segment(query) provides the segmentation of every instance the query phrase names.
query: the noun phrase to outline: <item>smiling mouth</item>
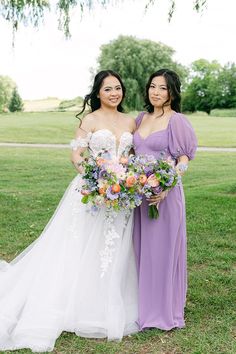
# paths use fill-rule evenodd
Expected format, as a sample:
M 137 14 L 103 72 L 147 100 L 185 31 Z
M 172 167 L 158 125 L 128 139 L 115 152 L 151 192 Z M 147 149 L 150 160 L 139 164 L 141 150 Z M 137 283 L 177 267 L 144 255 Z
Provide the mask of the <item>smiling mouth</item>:
M 158 97 L 157 97 L 151 99 L 154 101 L 157 101 L 162 99 Z

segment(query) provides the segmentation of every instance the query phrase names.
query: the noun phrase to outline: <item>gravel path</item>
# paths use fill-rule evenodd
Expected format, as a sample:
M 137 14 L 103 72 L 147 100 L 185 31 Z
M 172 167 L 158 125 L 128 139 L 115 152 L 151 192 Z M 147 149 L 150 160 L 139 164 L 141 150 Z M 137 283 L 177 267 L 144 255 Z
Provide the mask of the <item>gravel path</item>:
M 18 147 L 37 148 L 60 148 L 58 149 L 65 148 L 70 148 L 69 144 L 42 144 L 24 143 L 0 143 L 0 147 Z M 236 148 L 214 147 L 198 147 L 197 151 L 201 151 L 220 152 L 236 152 Z

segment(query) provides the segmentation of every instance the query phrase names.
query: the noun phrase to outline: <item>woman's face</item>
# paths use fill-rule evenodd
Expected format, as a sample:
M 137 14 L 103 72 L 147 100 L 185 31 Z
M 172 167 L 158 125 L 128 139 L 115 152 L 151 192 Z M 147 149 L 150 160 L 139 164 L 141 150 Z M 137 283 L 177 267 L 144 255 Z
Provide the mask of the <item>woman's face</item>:
M 152 79 L 148 92 L 150 101 L 153 106 L 158 108 L 161 107 L 168 105 L 171 103 L 170 97 L 166 81 L 164 77 L 162 76 L 157 76 Z
M 101 106 L 103 105 L 104 106 L 113 108 L 118 106 L 121 102 L 123 97 L 123 93 L 121 84 L 119 80 L 115 77 L 113 76 L 109 76 L 104 79 L 100 89 L 98 97 L 100 98 Z

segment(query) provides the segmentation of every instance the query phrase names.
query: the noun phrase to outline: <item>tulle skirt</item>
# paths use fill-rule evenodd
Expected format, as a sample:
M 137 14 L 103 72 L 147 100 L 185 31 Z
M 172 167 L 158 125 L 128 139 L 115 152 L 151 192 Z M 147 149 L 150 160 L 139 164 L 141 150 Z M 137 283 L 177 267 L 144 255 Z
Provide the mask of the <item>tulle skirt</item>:
M 91 214 L 87 206 L 81 203 L 81 195 L 77 190 L 80 180 L 78 175 L 69 186 L 56 211 L 43 232 L 38 239 L 9 264 L 5 262 L 0 262 L 0 350 L 10 350 L 24 348 L 29 348 L 33 351 L 38 352 L 52 351 L 56 340 L 62 331 L 74 332 L 79 336 L 95 338 L 108 338 L 108 340 L 121 340 L 124 335 L 138 332 L 137 319 L 137 277 L 132 242 L 133 213 L 128 214 L 124 211 L 108 217 L 105 208 Z

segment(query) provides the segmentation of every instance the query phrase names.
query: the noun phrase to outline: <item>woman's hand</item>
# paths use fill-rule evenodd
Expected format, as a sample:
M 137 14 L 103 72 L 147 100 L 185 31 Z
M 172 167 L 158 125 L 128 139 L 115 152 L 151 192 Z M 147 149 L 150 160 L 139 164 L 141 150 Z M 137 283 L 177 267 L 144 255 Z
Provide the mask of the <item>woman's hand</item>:
M 147 200 L 149 203 L 149 205 L 154 205 L 158 204 L 163 200 L 165 199 L 168 193 L 168 191 L 164 191 L 156 195 L 154 195 L 149 198 L 147 198 Z

